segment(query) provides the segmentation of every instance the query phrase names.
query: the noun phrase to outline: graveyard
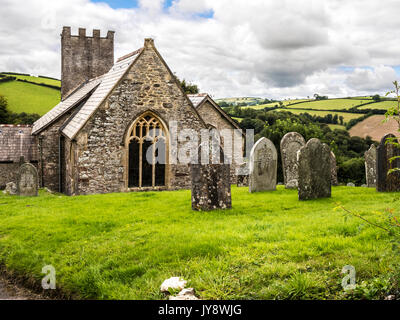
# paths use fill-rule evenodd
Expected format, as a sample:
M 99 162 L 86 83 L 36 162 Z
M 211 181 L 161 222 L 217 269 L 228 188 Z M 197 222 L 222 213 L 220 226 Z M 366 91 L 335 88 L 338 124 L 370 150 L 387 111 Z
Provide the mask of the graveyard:
M 386 232 L 366 224 L 356 218 L 347 216 L 340 210 L 335 210 L 339 204 L 375 222 L 380 222 L 373 212 L 384 212 L 386 208 L 400 209 L 400 197 L 395 193 L 379 193 L 373 188 L 333 187 L 331 198 L 299 202 L 297 191 L 278 186 L 276 191 L 249 193 L 247 187 L 232 187 L 232 209 L 197 212 L 190 208 L 190 190 L 141 193 L 127 193 L 71 197 L 40 191 L 38 197 L 21 197 L 0 195 L 2 218 L 0 222 L 0 260 L 13 277 L 22 277 L 27 284 L 40 284 L 42 265 L 53 264 L 57 269 L 57 286 L 65 295 L 78 298 L 115 299 L 165 299 L 158 289 L 163 281 L 172 276 L 183 276 L 201 299 L 363 299 L 381 298 L 395 288 L 400 256 L 393 252 Z M 341 286 L 343 275 L 341 271 L 344 265 L 353 265 L 357 271 L 357 283 L 362 284 L 354 294 L 346 296 Z

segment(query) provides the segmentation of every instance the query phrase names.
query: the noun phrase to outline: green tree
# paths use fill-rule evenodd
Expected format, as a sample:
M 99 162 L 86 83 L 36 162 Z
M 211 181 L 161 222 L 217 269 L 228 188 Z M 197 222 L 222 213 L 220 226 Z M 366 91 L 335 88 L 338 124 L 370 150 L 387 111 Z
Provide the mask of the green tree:
M 199 93 L 199 89 L 198 86 L 192 83 L 188 83 L 184 78 L 181 82 L 178 78 L 178 80 L 180 83 L 182 88 L 186 94 L 197 94 Z
M 8 104 L 7 100 L 4 96 L 0 95 L 0 124 L 5 124 L 9 123 L 9 121 L 10 115 L 7 108 Z

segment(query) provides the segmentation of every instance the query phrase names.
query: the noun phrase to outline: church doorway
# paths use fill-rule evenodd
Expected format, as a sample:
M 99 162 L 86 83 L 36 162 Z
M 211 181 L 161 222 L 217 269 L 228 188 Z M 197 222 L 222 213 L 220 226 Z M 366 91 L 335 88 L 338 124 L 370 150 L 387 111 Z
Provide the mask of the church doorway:
M 127 180 L 128 184 L 128 188 L 152 188 L 165 187 L 167 179 L 167 152 L 168 140 L 166 127 L 156 115 L 149 111 L 138 118 L 133 124 L 128 133 L 127 144 L 128 162 L 128 175 Z

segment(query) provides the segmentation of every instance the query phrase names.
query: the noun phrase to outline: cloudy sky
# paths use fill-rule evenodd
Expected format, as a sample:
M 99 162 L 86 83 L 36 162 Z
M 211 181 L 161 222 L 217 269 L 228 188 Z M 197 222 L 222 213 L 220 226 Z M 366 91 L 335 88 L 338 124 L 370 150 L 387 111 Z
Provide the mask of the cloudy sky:
M 60 77 L 60 33 L 64 25 L 72 27 L 72 32 L 77 35 L 78 27 L 86 27 L 90 36 L 93 28 L 101 30 L 104 37 L 108 29 L 116 32 L 116 58 L 143 46 L 144 37 L 153 37 L 158 49 L 177 76 L 198 84 L 201 91 L 211 93 L 215 98 L 226 97 L 252 96 L 274 98 L 299 98 L 311 96 L 315 93 L 336 97 L 383 93 L 391 89 L 391 82 L 400 78 L 400 42 L 398 38 L 400 27 L 400 1 L 396 0 L 234 0 L 55 0 L 0 0 L 0 71 L 11 71 Z

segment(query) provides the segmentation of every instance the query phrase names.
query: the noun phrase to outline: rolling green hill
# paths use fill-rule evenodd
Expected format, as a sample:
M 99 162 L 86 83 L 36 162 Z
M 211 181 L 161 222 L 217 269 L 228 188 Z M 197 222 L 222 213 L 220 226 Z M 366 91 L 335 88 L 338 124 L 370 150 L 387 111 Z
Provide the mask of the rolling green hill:
M 37 77 L 13 74 L 6 73 L 1 75 L 15 77 L 20 80 L 29 81 L 29 82 L 25 82 L 17 81 L 17 80 L 0 83 L 0 94 L 5 96 L 8 101 L 8 108 L 11 112 L 18 113 L 24 112 L 27 113 L 36 113 L 40 115 L 43 115 L 60 102 L 60 90 L 53 88 L 44 86 L 41 84 L 58 87 L 61 85 L 60 81 L 43 77 Z M 33 82 L 37 84 L 29 83 Z

